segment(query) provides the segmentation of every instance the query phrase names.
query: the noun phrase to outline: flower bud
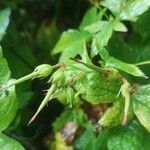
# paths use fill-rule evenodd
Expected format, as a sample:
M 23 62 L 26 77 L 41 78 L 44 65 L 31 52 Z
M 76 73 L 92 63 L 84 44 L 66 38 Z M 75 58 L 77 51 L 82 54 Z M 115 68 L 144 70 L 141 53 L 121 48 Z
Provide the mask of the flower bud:
M 54 73 L 50 79 L 49 82 L 51 82 L 57 84 L 57 86 L 62 86 L 65 82 L 65 75 L 63 70 L 61 69 L 60 69 L 55 72 Z
M 53 68 L 52 67 L 51 65 L 47 64 L 44 64 L 37 66 L 34 71 L 35 72 L 38 74 L 32 78 L 44 78 L 48 76 L 49 74 L 50 76 L 50 72 L 51 73 Z
M 0 92 L 3 91 L 4 91 L 8 88 L 14 85 L 16 85 L 26 81 L 29 80 L 37 78 L 43 78 L 48 76 L 48 74 L 49 76 L 53 68 L 51 65 L 47 64 L 43 64 L 38 66 L 37 66 L 33 72 L 29 74 L 14 81 L 14 82 L 7 86 L 3 88 L 0 88 Z

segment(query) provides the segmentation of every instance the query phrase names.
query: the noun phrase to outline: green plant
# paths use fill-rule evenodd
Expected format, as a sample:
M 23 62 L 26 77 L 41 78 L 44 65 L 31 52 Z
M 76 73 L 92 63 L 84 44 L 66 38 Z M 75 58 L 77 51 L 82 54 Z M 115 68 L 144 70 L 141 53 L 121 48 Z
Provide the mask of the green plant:
M 149 46 L 148 35 L 142 31 L 142 21 L 138 17 L 150 8 L 150 0 L 136 0 L 124 1 L 120 0 L 112 1 L 114 0 L 95 1 L 91 1 L 94 6 L 87 11 L 78 29 L 70 29 L 62 33 L 59 40 L 52 51 L 52 55 L 61 53 L 59 63 L 53 66 L 44 64 L 39 66 L 30 74 L 15 81 L 10 78 L 10 71 L 8 67 L 6 59 L 2 56 L 2 49 L 0 49 L 0 83 L 1 87 L 0 107 L 0 119 L 2 122 L 0 125 L 0 131 L 6 129 L 15 117 L 18 107 L 18 102 L 15 91 L 15 85 L 29 79 L 44 78 L 50 75 L 53 68 L 53 72 L 48 82 L 50 86 L 45 97 L 34 116 L 29 122 L 29 124 L 33 122 L 38 114 L 49 101 L 56 99 L 61 103 L 67 107 L 61 115 L 53 122 L 53 129 L 54 139 L 47 141 L 47 148 L 59 150 L 61 149 L 68 150 L 74 149 L 85 150 L 109 149 L 110 150 L 126 150 L 130 149 L 137 150 L 148 150 L 150 141 L 150 85 L 147 83 L 149 74 L 148 69 L 144 66 L 149 65 L 149 53 L 146 48 Z M 9 22 L 10 9 L 5 9 L 0 12 L 0 39 L 2 39 Z M 7 144 L 7 140 L 11 142 L 7 149 L 14 144 L 14 147 L 19 150 L 24 148 L 19 143 L 1 133 L 0 148 Z M 135 32 L 130 36 L 127 26 L 132 26 Z M 128 40 L 125 39 L 122 33 L 126 36 Z M 138 21 L 137 25 L 133 22 Z M 139 32 L 139 36 L 135 34 Z M 143 68 L 139 68 L 141 65 Z

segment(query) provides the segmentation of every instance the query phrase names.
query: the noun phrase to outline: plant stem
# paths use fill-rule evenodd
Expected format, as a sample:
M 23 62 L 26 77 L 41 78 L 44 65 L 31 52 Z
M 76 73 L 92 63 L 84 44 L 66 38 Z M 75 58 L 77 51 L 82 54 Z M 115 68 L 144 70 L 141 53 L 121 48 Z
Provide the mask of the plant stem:
M 1 89 L 0 88 L 0 92 L 3 91 L 4 91 L 10 87 L 14 85 L 16 85 L 25 81 L 32 79 L 37 75 L 39 74 L 36 72 L 32 72 L 32 73 L 18 79 L 9 85 Z
M 144 65 L 150 64 L 150 61 L 146 61 L 142 62 L 133 64 L 137 66 Z
M 102 68 L 92 65 L 85 63 L 79 60 L 80 59 L 71 58 L 71 60 L 73 60 L 81 64 L 82 64 L 87 67 L 93 70 L 97 71 L 101 73 L 104 73 L 104 70 Z

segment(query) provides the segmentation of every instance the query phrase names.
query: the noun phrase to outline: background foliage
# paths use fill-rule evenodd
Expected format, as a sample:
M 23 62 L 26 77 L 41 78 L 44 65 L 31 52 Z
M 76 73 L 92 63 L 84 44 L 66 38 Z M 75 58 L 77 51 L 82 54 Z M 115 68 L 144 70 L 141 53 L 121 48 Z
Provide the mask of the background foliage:
M 150 12 L 149 8 L 150 4 L 150 0 L 104 0 L 100 2 L 95 0 L 88 1 L 84 0 L 68 1 L 70 0 L 47 0 L 43 1 L 37 0 L 16 0 L 12 1 L 8 0 L 1 0 L 0 6 L 0 87 L 4 87 L 11 84 L 14 80 L 32 72 L 35 67 L 41 64 L 46 63 L 53 65 L 59 62 L 65 63 L 69 68 L 65 73 L 66 80 L 70 82 L 70 77 L 74 77 L 74 73 L 78 74 L 82 69 L 87 73 L 77 79 L 75 85 L 65 88 L 61 96 L 59 96 L 45 107 L 34 122 L 29 126 L 27 126 L 28 122 L 40 104 L 42 99 L 44 98 L 45 92 L 49 87 L 47 83 L 48 78 L 30 81 L 8 88 L 7 91 L 0 93 L 0 148 L 8 150 L 15 149 L 19 150 L 24 149 L 52 149 L 61 150 L 59 149 L 69 150 L 73 149 L 86 150 L 108 149 L 109 150 L 125 150 L 129 149 L 138 150 L 148 150 L 150 145 L 150 90 L 149 79 L 144 78 L 150 76 L 149 65 L 139 65 L 138 67 L 134 64 L 150 60 Z M 121 124 L 123 116 L 124 104 L 124 97 L 127 98 L 127 92 L 122 96 L 116 99 L 117 94 L 122 84 L 117 75 L 112 76 L 108 74 L 107 80 L 98 72 L 79 63 L 76 63 L 69 58 L 81 58 L 84 63 L 96 66 L 103 69 L 106 66 L 117 70 L 121 75 L 125 77 L 130 84 L 136 87 L 131 97 L 132 102 L 129 111 L 127 124 L 123 127 Z M 72 93 L 77 97 L 76 102 L 72 97 Z M 76 107 L 70 108 L 71 104 Z M 116 72 L 111 70 L 111 74 Z M 64 106 L 62 103 L 68 103 Z M 65 99 L 69 101 L 61 101 Z

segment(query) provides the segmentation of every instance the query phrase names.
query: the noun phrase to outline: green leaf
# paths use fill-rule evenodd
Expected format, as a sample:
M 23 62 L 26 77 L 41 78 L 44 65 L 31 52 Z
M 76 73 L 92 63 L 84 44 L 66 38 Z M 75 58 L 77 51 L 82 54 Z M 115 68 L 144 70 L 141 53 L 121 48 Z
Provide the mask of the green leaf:
M 112 34 L 113 30 L 113 24 L 110 22 L 108 23 L 103 27 L 102 31 L 98 32 L 95 37 L 97 40 L 97 41 L 101 47 L 102 47 L 106 46 Z
M 55 131 L 57 131 L 61 129 L 65 124 L 71 121 L 72 121 L 78 124 L 78 125 L 85 126 L 87 125 L 87 117 L 83 111 L 83 110 L 79 108 L 76 108 L 72 109 L 68 109 L 61 114 L 56 120 L 53 124 L 53 127 Z
M 111 21 L 102 20 L 97 22 L 96 22 L 90 25 L 85 27 L 84 30 L 89 32 L 92 33 L 96 33 L 101 31 L 106 28 L 104 27 L 106 26 L 111 26 L 111 24 L 112 24 L 114 31 L 126 32 L 127 30 L 126 26 L 121 22 L 119 21 L 113 21 L 115 20 Z
M 79 150 L 97 150 L 101 149 L 103 150 L 107 150 L 107 141 L 109 137 L 109 132 L 107 131 L 110 131 L 105 129 L 101 130 L 100 130 L 99 134 L 96 136 L 94 132 L 94 128 L 95 129 L 93 126 L 89 125 L 81 135 L 75 142 L 75 148 Z
M 15 27 L 11 25 L 8 29 L 7 34 L 2 42 L 3 50 L 8 63 L 11 71 L 11 76 L 14 78 L 19 78 L 31 72 L 37 64 L 39 64 L 38 60 L 37 62 L 37 57 L 34 56 L 33 53 L 32 49 L 34 48 L 29 47 L 28 44 L 21 40 L 20 35 L 20 34 Z M 22 107 L 26 105 L 29 101 L 33 93 L 30 89 L 30 83 L 28 82 L 21 84 L 16 87 L 16 91 L 17 97 L 19 101 L 19 107 Z M 21 69 L 22 68 L 24 69 Z
M 128 30 L 126 26 L 121 22 L 119 21 L 115 21 L 114 24 L 114 31 L 125 32 L 129 31 Z
M 10 9 L 3 9 L 5 10 L 1 10 L 0 13 L 0 41 L 1 41 L 4 35 L 6 30 L 9 23 Z
M 18 107 L 18 102 L 16 98 L 15 89 L 16 88 L 12 87 L 10 88 L 5 92 L 1 91 L 0 96 L 0 121 L 1 119 L 0 127 L 0 131 L 1 131 L 7 128 L 14 118 L 16 114 Z M 6 59 L 2 58 L 0 58 L 0 88 L 2 88 L 2 86 L 6 86 L 7 83 L 9 86 L 11 81 L 9 80 L 10 76 L 10 71 L 8 67 L 8 65 Z
M 84 26 L 85 27 L 97 21 L 97 11 L 96 7 L 93 7 L 89 9 L 84 16 L 84 17 L 79 27 L 80 30 L 84 30 Z
M 113 57 L 108 57 L 110 58 L 106 61 L 106 65 L 109 66 L 116 68 L 123 71 L 127 73 L 138 77 L 142 77 L 147 78 L 146 76 L 139 68 L 132 64 L 126 63 L 120 60 Z
M 108 109 L 107 109 L 105 113 L 99 121 L 99 124 L 103 127 L 112 127 L 122 123 L 124 112 L 124 106 L 125 102 L 124 102 L 125 100 L 124 99 L 120 99 L 120 100 L 114 103 L 113 106 L 112 106 Z M 132 118 L 133 114 L 133 110 L 132 105 L 130 105 L 130 109 L 128 113 L 128 121 Z
M 119 17 L 120 20 L 128 20 L 135 21 L 139 15 L 140 15 L 146 11 L 147 11 L 150 6 L 150 1 L 148 0 L 127 0 L 129 1 L 121 0 L 105 0 L 100 3 L 100 4 L 108 8 L 115 16 Z
M 109 138 L 109 132 L 110 134 L 109 129 L 102 129 L 102 131 L 101 129 L 97 138 L 96 147 L 96 149 L 94 150 L 100 150 L 100 149 L 104 150 L 108 150 L 107 146 L 107 142 Z
M 147 78 L 146 76 L 139 68 L 132 64 L 127 63 L 115 58 L 110 56 L 108 52 L 105 48 L 101 48 L 98 43 L 97 45 L 95 44 L 96 47 L 95 47 L 104 61 L 105 61 L 106 65 L 106 66 L 110 66 L 111 67 L 116 68 L 132 75 L 139 77 L 143 77 Z
M 120 84 L 119 80 L 110 80 L 107 78 L 103 77 L 100 73 L 93 70 L 86 72 L 84 82 L 83 79 L 77 81 L 79 82 L 75 83 L 81 85 L 85 88 L 83 91 L 83 95 L 82 97 L 87 101 L 93 104 L 106 103 L 113 102 L 118 100 L 117 98 L 117 94 L 119 90 L 120 86 Z M 81 89 L 78 87 L 77 85 L 77 89 Z
M 140 150 L 149 150 L 150 144 L 150 137 L 149 133 L 146 132 L 138 123 L 134 121 L 127 126 L 123 127 L 119 127 L 112 129 L 111 129 L 109 138 L 108 143 L 108 150 Z
M 91 51 L 92 55 L 91 53 L 92 57 L 93 57 L 99 53 L 99 51 L 105 52 L 102 50 L 100 49 L 102 49 L 107 45 L 109 40 L 112 35 L 113 31 L 113 24 L 110 22 L 106 23 L 105 24 L 105 25 L 101 31 L 97 33 L 93 39 L 92 44 L 92 53 Z M 103 56 L 103 59 L 105 59 L 109 56 L 108 55 L 106 52 Z
M 128 42 L 124 41 L 122 38 L 117 35 L 114 35 L 111 39 L 107 47 L 107 50 L 108 48 L 110 54 L 116 58 L 121 60 L 125 62 L 127 62 L 131 64 L 140 63 L 140 62 L 149 61 L 150 55 L 149 51 L 150 45 L 148 41 L 146 42 L 143 41 L 143 38 L 140 37 L 135 34 L 134 33 L 134 38 L 132 35 L 129 39 L 128 37 Z M 150 74 L 150 72 L 149 65 L 138 66 L 148 77 Z M 135 82 L 141 83 L 144 84 L 148 82 L 148 80 L 136 78 L 138 79 L 135 81 L 134 79 L 134 83 Z
M 67 51 L 68 53 L 75 51 L 74 54 L 76 51 L 80 53 L 82 51 L 83 47 L 83 36 L 80 32 L 76 30 L 71 30 L 71 29 L 67 31 L 62 33 L 62 36 L 61 34 L 60 39 L 55 46 L 52 52 L 52 54 L 56 54 L 64 51 Z
M 83 55 L 83 54 L 86 49 L 85 41 L 83 38 L 82 41 L 79 41 L 81 42 L 77 44 L 79 44 L 77 48 L 77 46 L 75 47 L 71 47 L 71 49 L 67 50 L 67 49 L 62 52 L 61 56 L 59 61 L 69 65 L 73 63 L 75 63 L 71 60 L 69 59 L 72 58 L 73 58 L 78 55 Z
M 75 147 L 76 149 L 81 150 L 95 150 L 96 146 L 96 136 L 94 134 L 92 126 L 89 126 L 82 134 L 80 138 L 76 140 Z
M 96 33 L 101 31 L 106 27 L 104 26 L 109 26 L 107 25 L 111 23 L 109 21 L 105 21 L 104 19 L 104 21 L 102 20 L 97 22 L 96 22 L 89 25 L 84 28 L 84 30 L 92 33 Z
M 0 95 L 0 121 L 1 119 L 0 127 L 0 131 L 2 131 L 7 128 L 14 118 L 17 112 L 18 106 L 18 102 L 16 96 L 14 87 L 9 88 L 6 92 L 5 92 L 1 94 Z M 10 85 L 10 82 L 8 82 L 8 85 Z
M 141 124 L 150 132 L 150 84 L 147 85 L 141 86 L 140 86 L 132 97 L 133 100 L 134 112 L 136 115 Z
M 86 43 L 86 41 L 89 37 L 89 33 L 82 33 L 76 30 L 68 30 L 68 31 L 63 33 L 60 38 L 60 39 L 54 48 L 52 52 L 54 54 L 56 54 L 62 52 L 62 54 L 60 58 L 60 62 L 68 63 L 69 64 L 73 62 L 69 60 L 71 59 L 69 58 L 72 58 L 76 56 L 78 54 L 82 54 L 86 48 L 85 41 Z
M 9 79 L 10 75 L 10 71 L 8 67 L 8 63 L 7 63 L 6 59 L 2 58 L 0 58 L 0 69 L 1 67 L 0 72 L 0 86 L 1 86 Z
M 0 133 L 0 149 L 3 150 L 24 150 L 23 146 L 18 142 L 15 140 L 9 137 L 2 133 Z

